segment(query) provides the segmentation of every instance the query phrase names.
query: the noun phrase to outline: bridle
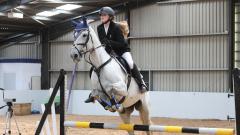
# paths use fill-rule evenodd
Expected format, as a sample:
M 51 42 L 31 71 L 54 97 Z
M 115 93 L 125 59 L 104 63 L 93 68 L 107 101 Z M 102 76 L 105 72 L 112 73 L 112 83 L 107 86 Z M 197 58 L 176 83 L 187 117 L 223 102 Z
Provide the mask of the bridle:
M 96 74 L 97 74 L 99 83 L 105 96 L 107 96 L 110 101 L 110 103 L 107 101 L 103 99 L 99 98 L 96 100 L 107 110 L 113 109 L 111 110 L 114 111 L 120 107 L 120 104 L 124 103 L 125 97 L 124 95 L 119 102 L 117 102 L 114 95 L 109 96 L 109 95 L 106 91 L 102 85 L 100 78 L 100 73 L 102 68 L 108 64 L 112 59 L 112 57 L 111 56 L 108 60 L 98 67 L 97 67 L 93 64 L 91 60 L 90 55 L 89 56 L 87 61 L 86 55 L 87 53 L 91 53 L 90 54 L 96 50 L 97 49 L 105 46 L 106 45 L 102 44 L 100 46 L 93 48 L 88 49 L 87 45 L 90 39 L 93 45 L 93 40 L 91 35 L 90 32 L 89 28 L 85 30 L 87 30 L 87 37 L 85 42 L 84 43 L 80 43 L 75 45 L 75 44 L 73 45 L 75 49 L 76 49 L 80 57 L 84 56 L 85 61 L 91 65 Z M 78 45 L 82 46 L 86 48 L 86 51 L 79 50 L 76 46 L 77 45 Z M 76 35 L 76 37 L 74 33 L 74 37 L 76 40 L 81 33 L 82 32 L 80 32 Z M 84 29 L 79 30 L 79 31 L 83 30 Z
M 88 32 L 86 41 L 83 43 L 79 43 L 75 45 L 73 45 L 74 47 L 77 51 L 80 56 L 84 55 L 90 52 L 90 53 L 94 51 L 94 50 L 99 48 L 103 46 L 104 45 L 97 46 L 99 47 L 89 49 L 87 48 L 87 44 L 89 41 L 90 38 L 92 43 L 93 43 L 93 41 L 92 37 L 90 33 L 90 31 L 91 30 L 87 29 Z M 85 51 L 80 51 L 76 46 L 76 45 L 80 45 L 86 47 L 86 50 L 88 51 L 83 52 Z M 80 33 L 76 36 L 75 35 L 75 39 L 82 33 L 78 32 Z
M 87 44 L 89 41 L 90 38 L 93 45 L 93 40 L 91 34 L 90 35 L 90 30 L 88 29 L 86 29 L 87 31 L 88 32 L 86 36 L 87 36 L 87 38 L 85 42 L 83 43 L 79 43 L 75 45 L 75 43 L 73 46 L 77 51 L 80 57 L 81 55 L 81 57 L 84 56 L 85 61 L 91 65 L 91 66 L 95 67 L 92 62 L 90 57 L 89 56 L 87 61 L 86 55 L 87 53 L 91 53 L 90 54 L 95 51 L 95 50 L 104 46 L 102 43 L 100 46 L 93 48 L 95 47 L 88 49 Z M 82 46 L 86 48 L 86 51 L 79 50 L 76 46 L 77 45 L 78 45 Z M 74 38 L 77 39 L 77 38 L 81 33 L 82 32 L 79 32 L 76 37 L 74 34 Z M 85 29 L 81 29 L 80 31 L 84 30 Z

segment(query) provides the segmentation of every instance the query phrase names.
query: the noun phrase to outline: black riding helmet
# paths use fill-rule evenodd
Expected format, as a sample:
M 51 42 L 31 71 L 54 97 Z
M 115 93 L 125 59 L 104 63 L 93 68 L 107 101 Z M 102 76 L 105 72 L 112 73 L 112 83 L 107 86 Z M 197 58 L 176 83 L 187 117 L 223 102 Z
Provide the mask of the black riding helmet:
M 102 14 L 106 14 L 112 17 L 115 15 L 115 11 L 110 7 L 102 7 L 99 12 L 100 16 Z

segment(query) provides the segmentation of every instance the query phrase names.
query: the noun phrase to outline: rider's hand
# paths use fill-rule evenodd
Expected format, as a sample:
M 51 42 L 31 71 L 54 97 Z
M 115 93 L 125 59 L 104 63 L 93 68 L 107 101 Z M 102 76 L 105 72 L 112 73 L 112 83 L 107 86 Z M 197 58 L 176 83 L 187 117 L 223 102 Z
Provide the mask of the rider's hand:
M 106 46 L 105 49 L 108 54 L 110 54 L 112 50 L 112 48 L 108 46 Z
M 110 45 L 110 40 L 109 40 L 106 38 L 105 38 L 102 40 L 102 44 L 106 45 L 105 46 L 105 50 L 108 51 L 106 52 L 110 54 L 112 50 L 111 43 Z
M 110 46 L 110 41 L 106 38 L 105 37 L 102 41 L 102 43 L 106 45 L 106 46 Z

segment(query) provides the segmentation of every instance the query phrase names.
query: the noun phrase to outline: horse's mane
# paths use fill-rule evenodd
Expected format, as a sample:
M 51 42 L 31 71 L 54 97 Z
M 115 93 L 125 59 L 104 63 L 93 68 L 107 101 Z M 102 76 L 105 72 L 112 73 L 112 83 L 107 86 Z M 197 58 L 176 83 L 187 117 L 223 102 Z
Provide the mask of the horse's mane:
M 97 40 L 97 44 L 101 44 L 101 43 L 96 33 L 92 27 L 90 26 L 89 25 L 89 29 L 93 32 L 92 35 L 95 40 Z

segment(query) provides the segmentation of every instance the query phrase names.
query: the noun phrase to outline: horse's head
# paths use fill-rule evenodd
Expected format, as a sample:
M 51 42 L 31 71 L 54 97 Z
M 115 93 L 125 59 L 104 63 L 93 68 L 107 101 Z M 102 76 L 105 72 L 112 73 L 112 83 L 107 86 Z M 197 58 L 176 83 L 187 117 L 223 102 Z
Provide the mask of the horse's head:
M 75 63 L 79 62 L 82 57 L 83 54 L 88 50 L 89 46 L 88 43 L 89 45 L 90 34 L 90 30 L 88 25 L 86 21 L 86 19 L 82 19 L 84 20 L 80 22 L 73 21 L 73 24 L 75 28 L 74 29 L 74 42 L 71 52 L 71 57 Z

